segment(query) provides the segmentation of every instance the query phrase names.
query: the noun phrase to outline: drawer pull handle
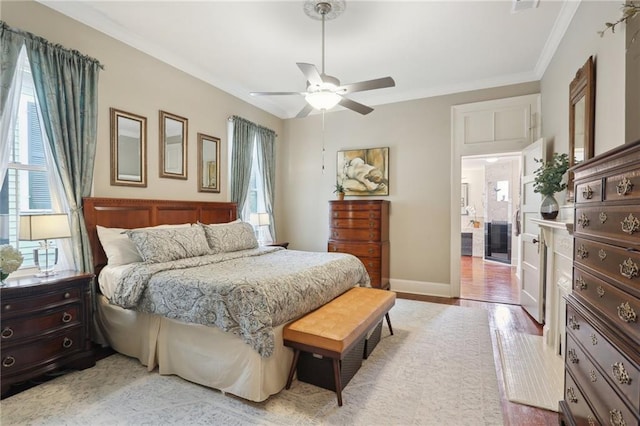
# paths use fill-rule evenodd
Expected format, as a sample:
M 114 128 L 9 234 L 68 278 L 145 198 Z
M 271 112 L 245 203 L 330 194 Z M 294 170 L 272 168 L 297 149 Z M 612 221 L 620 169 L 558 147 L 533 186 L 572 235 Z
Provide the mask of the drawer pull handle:
M 607 255 L 606 251 L 602 249 L 600 249 L 599 252 L 599 257 L 601 261 L 604 261 L 606 259 Z
M 620 410 L 615 409 L 609 411 L 609 416 L 610 422 L 612 426 L 625 426 L 627 425 Z
M 586 214 L 583 212 L 577 222 L 580 225 L 584 228 L 588 227 L 590 221 Z
M 376 227 L 376 223 L 374 222 L 370 222 L 369 226 L 371 227 L 369 228 L 374 228 Z
M 375 250 L 373 248 L 369 248 L 368 250 L 369 254 L 373 254 Z
M 333 236 L 337 238 L 339 234 L 337 233 L 339 232 L 335 232 L 334 231 Z
M 593 195 L 593 191 L 590 186 L 591 185 L 587 185 L 583 190 L 582 194 L 584 199 L 591 199 Z
M 616 190 L 618 195 L 621 196 L 625 196 L 630 193 L 633 187 L 633 183 L 628 179 L 625 176 L 616 186 Z
M 65 337 L 63 341 L 62 346 L 65 348 L 70 348 L 73 344 L 73 340 L 69 338 Z
M 598 344 L 598 339 L 596 334 L 594 332 L 592 335 L 591 333 L 591 337 L 592 345 L 594 346 Z
M 568 401 L 573 403 L 577 403 L 578 401 L 577 397 L 575 395 L 575 390 L 573 387 L 569 387 L 568 389 L 567 387 L 567 397 Z
M 5 306 L 3 307 L 5 311 L 6 311 L 10 310 L 12 306 L 9 304 L 5 304 L 7 305 L 3 305 Z
M 9 338 L 13 336 L 14 332 L 10 327 L 6 327 L 6 328 L 2 330 L 1 337 L 4 339 Z
M 570 361 L 570 362 L 574 364 L 578 364 L 579 362 L 579 360 L 576 354 L 575 349 L 571 348 L 567 353 L 567 357 Z
M 605 293 L 604 289 L 600 286 L 598 286 L 596 290 L 599 297 L 603 297 L 605 294 Z
M 337 247 L 333 247 L 333 251 L 336 252 L 338 251 Z
M 628 374 L 624 366 L 621 362 L 617 362 L 612 365 L 612 368 L 613 374 L 616 380 L 621 384 L 625 384 L 630 385 L 631 383 L 631 379 Z
M 621 227 L 622 231 L 630 235 L 631 235 L 640 230 L 640 220 L 631 213 L 626 217 L 625 217 L 621 223 Z
M 586 290 L 587 288 L 587 284 L 585 281 L 582 277 L 578 277 L 576 280 L 577 288 L 580 290 Z
M 603 224 L 607 221 L 608 218 L 606 213 L 605 212 L 601 212 L 599 215 L 599 219 L 602 225 Z
M 583 259 L 588 257 L 588 252 L 584 245 L 580 245 L 576 251 L 576 255 L 579 259 Z
M 68 292 L 67 291 L 64 295 L 65 300 L 66 299 L 70 298 L 71 294 Z
M 626 278 L 631 279 L 638 276 L 639 270 L 637 264 L 633 261 L 631 257 L 619 265 L 621 275 Z
M 12 356 L 8 356 L 3 360 L 2 365 L 4 367 L 10 367 L 14 365 L 16 361 L 14 357 Z
M 625 302 L 617 307 L 617 313 L 619 318 L 626 323 L 636 322 L 637 317 L 636 313 L 633 309 L 629 304 L 629 302 Z
M 64 312 L 62 317 L 62 321 L 63 323 L 67 323 L 71 321 L 73 319 L 72 315 L 66 312 Z
M 590 373 L 590 378 L 591 382 L 596 382 L 597 380 L 597 375 L 595 371 L 593 370 L 591 370 Z
M 372 233 L 370 233 L 369 237 L 372 241 L 374 239 L 375 235 Z
M 568 321 L 570 329 L 577 330 L 580 328 L 580 324 L 577 321 L 575 317 L 576 316 L 571 316 Z
M 596 422 L 594 418 L 590 413 L 587 417 L 588 422 L 589 426 L 595 426 L 596 424 Z

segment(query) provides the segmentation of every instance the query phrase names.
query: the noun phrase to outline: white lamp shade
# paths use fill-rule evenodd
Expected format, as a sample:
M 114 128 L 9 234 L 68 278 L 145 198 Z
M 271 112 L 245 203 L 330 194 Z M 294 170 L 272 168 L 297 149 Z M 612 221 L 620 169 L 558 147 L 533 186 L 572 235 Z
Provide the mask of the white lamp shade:
M 19 239 L 29 241 L 63 238 L 67 238 L 71 237 L 69 222 L 67 214 L 39 214 L 37 215 L 26 215 L 20 216 L 20 220 Z
M 254 226 L 265 226 L 270 224 L 269 214 L 267 213 L 251 213 L 250 216 L 250 223 Z
M 305 96 L 305 99 L 310 105 L 316 109 L 321 110 L 327 110 L 332 108 L 336 106 L 341 100 L 341 96 L 333 92 L 329 91 L 319 91 L 315 92 L 309 93 Z

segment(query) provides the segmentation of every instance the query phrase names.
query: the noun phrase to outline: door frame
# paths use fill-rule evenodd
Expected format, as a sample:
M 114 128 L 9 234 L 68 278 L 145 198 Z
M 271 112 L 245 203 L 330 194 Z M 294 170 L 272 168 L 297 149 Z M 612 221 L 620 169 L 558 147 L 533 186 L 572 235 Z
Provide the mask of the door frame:
M 450 297 L 460 297 L 460 279 L 461 263 L 460 259 L 461 247 L 461 228 L 459 216 L 460 212 L 461 182 L 461 160 L 463 156 L 502 154 L 518 152 L 531 143 L 539 138 L 541 131 L 540 115 L 541 105 L 540 93 L 528 95 L 452 106 L 451 111 L 451 173 L 450 177 L 451 187 L 450 211 L 452 215 L 450 222 Z M 525 137 L 507 140 L 492 140 L 481 143 L 466 144 L 464 140 L 465 124 L 465 116 L 472 112 L 490 113 L 515 107 L 521 107 L 529 110 L 528 128 L 524 129 Z

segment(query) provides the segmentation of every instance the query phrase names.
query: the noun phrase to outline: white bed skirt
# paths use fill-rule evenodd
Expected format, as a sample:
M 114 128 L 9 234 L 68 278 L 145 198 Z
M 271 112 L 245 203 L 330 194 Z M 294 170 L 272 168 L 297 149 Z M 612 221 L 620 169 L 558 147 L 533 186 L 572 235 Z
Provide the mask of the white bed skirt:
M 282 333 L 283 325 L 274 329 L 276 343 L 273 355 L 268 358 L 263 358 L 247 344 L 238 337 L 214 327 L 186 323 L 154 315 L 124 309 L 114 305 L 110 305 L 106 297 L 99 295 L 97 311 L 97 321 L 109 345 L 119 353 L 136 358 L 151 371 L 157 366 L 161 375 L 177 375 L 187 380 L 253 401 L 260 402 L 284 389 L 293 355 L 293 351 L 283 345 Z

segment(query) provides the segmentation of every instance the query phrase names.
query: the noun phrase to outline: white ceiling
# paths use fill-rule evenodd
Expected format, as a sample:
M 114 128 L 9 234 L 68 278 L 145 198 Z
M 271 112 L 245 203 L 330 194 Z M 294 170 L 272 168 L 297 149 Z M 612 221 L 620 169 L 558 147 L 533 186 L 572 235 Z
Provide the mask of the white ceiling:
M 540 80 L 580 1 L 540 0 L 539 7 L 512 13 L 512 1 L 369 1 L 347 0 L 344 14 L 326 23 L 326 73 L 339 78 L 342 84 L 388 76 L 394 77 L 396 87 L 351 94 L 352 99 L 372 106 L 389 103 L 510 84 Z M 152 1 L 38 0 L 45 5 L 151 55 L 279 117 L 288 118 L 295 116 L 305 103 L 303 96 L 251 97 L 250 91 L 305 91 L 307 82 L 295 62 L 311 62 L 321 69 L 321 22 L 308 17 L 303 10 L 304 1 Z

